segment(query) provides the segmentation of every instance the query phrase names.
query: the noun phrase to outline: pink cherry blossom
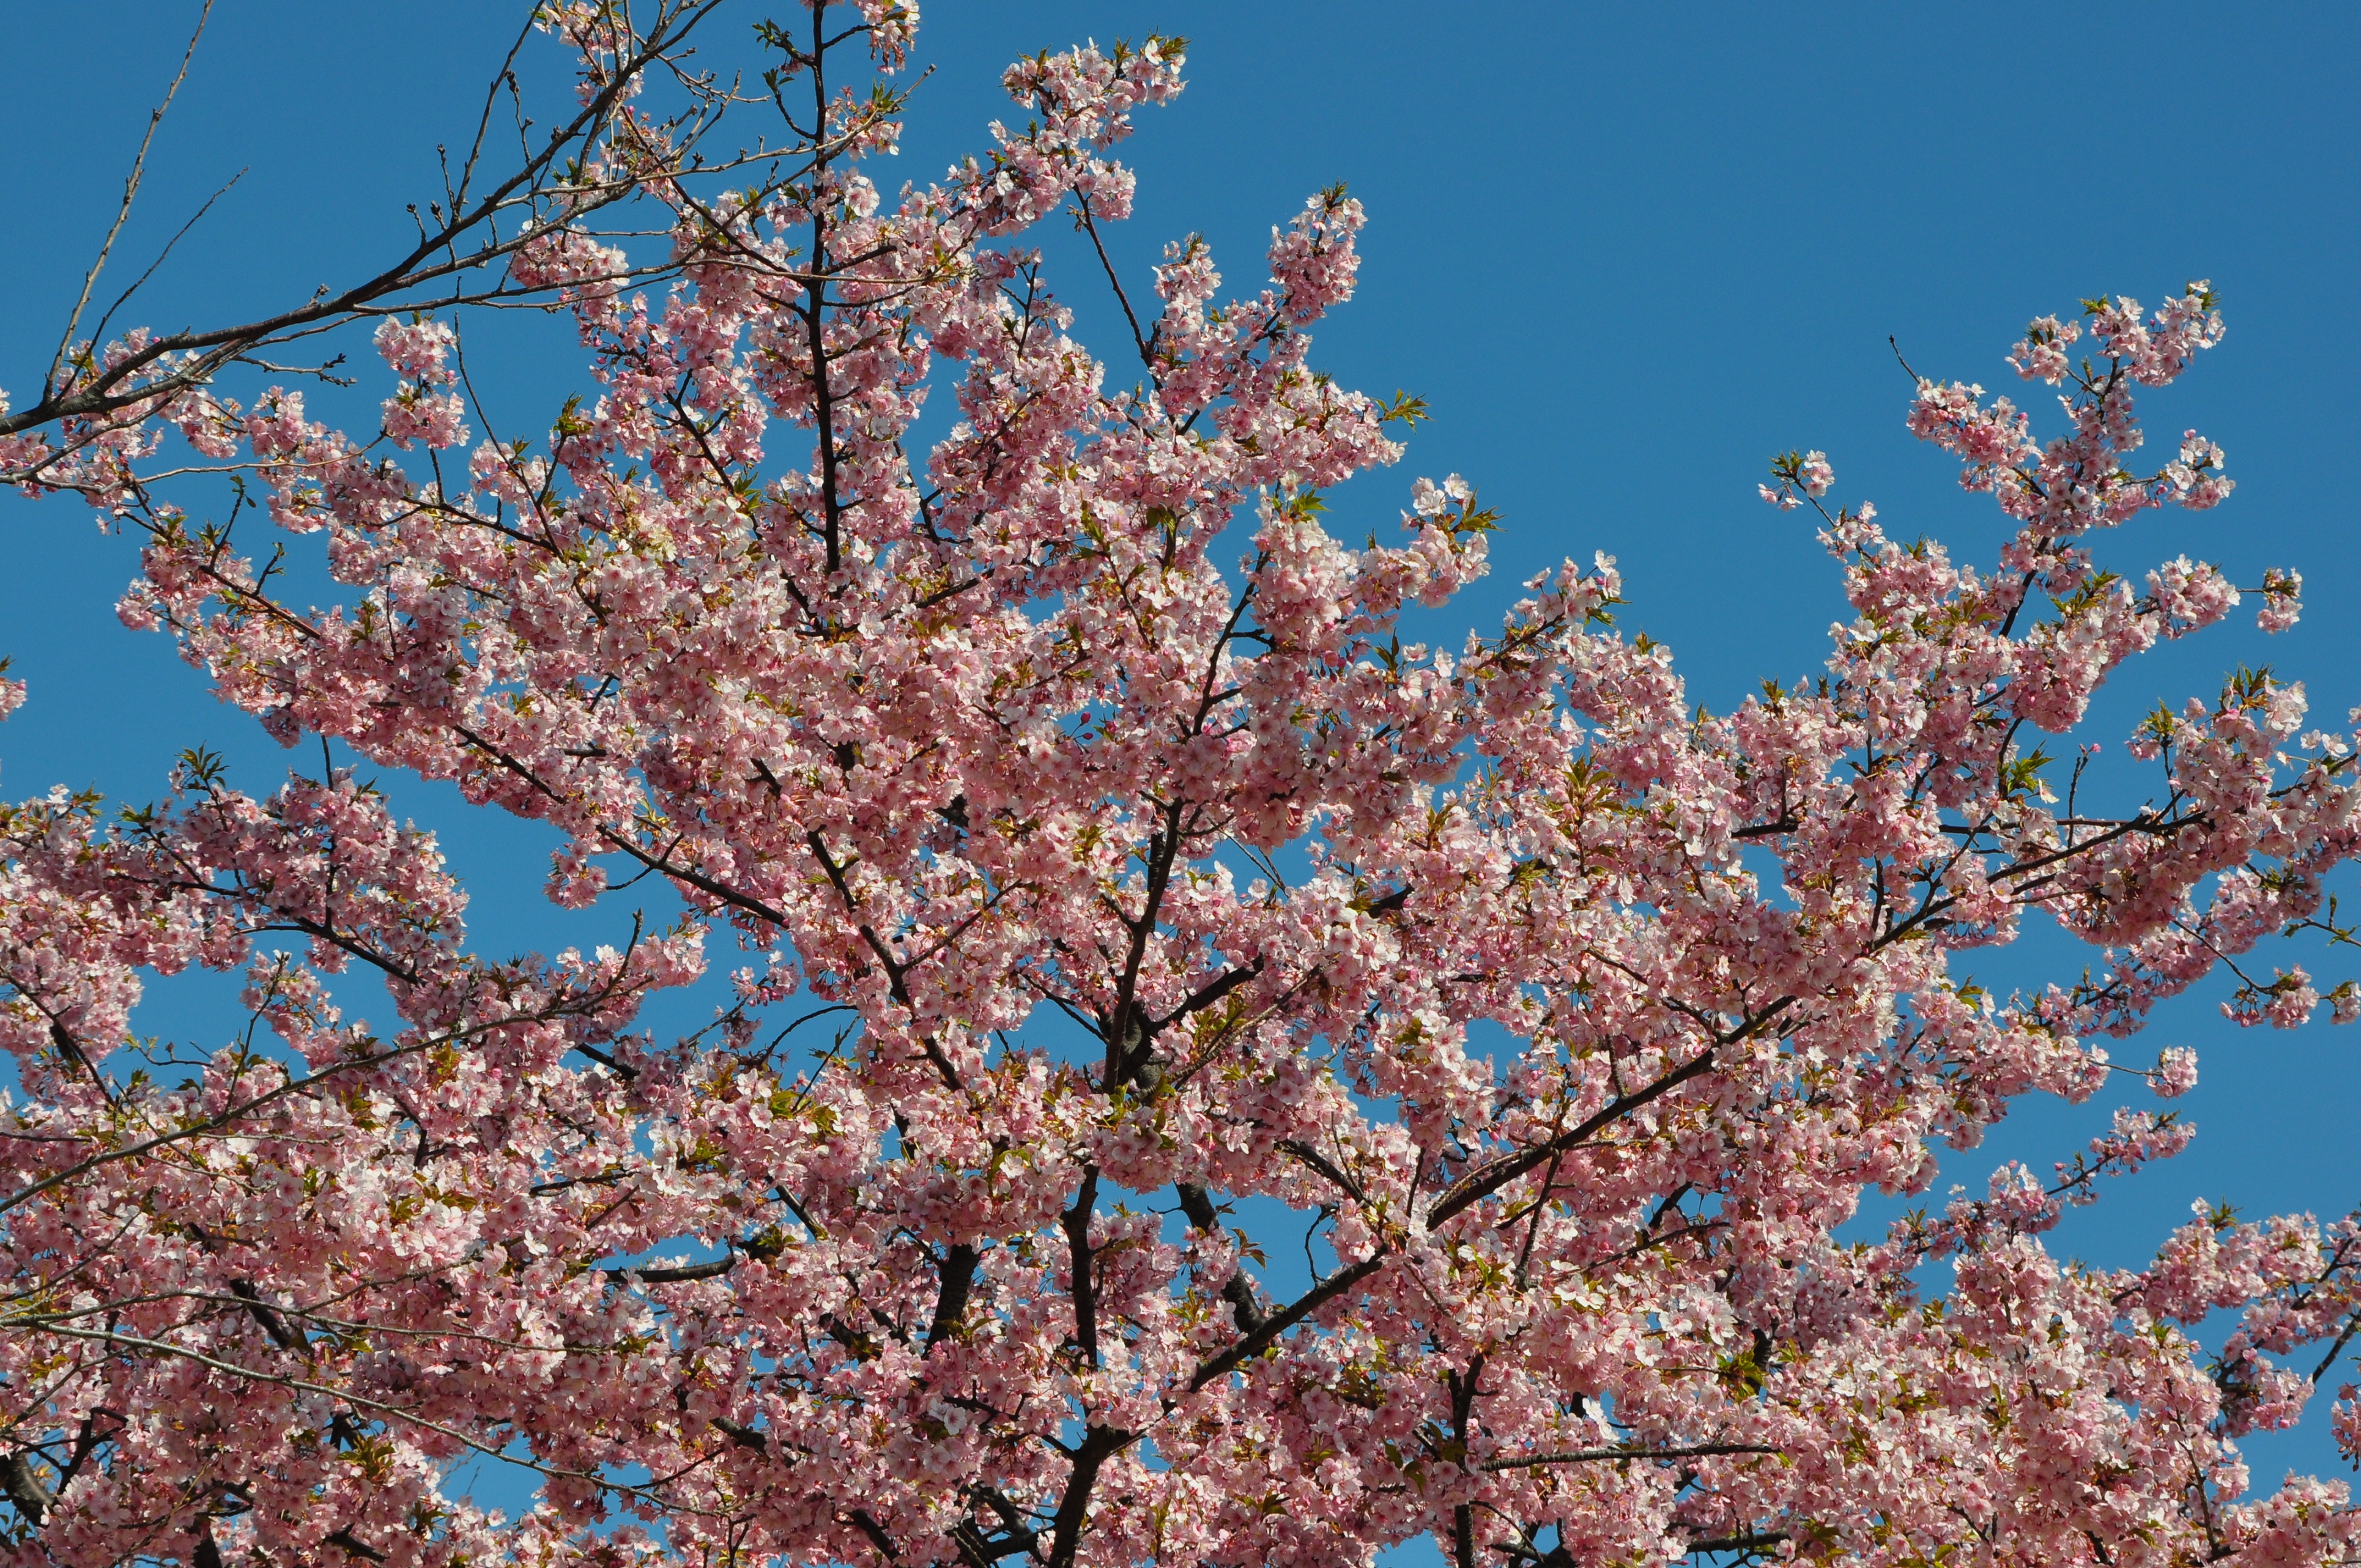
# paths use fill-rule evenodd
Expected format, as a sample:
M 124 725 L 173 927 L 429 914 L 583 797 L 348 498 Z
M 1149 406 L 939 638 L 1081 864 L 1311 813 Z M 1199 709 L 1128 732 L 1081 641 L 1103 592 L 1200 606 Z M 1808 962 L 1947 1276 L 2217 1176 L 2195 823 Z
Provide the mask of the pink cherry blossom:
M 464 317 L 384 318 L 379 428 L 335 431 L 283 384 L 233 400 L 177 359 L 118 407 L 88 396 L 160 340 L 134 334 L 89 356 L 77 405 L 0 451 L 24 488 L 95 503 L 142 541 L 122 620 L 159 632 L 307 762 L 264 795 L 190 752 L 158 805 L 124 813 L 61 788 L 0 810 L 0 1040 L 18 1075 L 0 1153 L 5 1563 L 535 1564 L 1356 1563 L 1425 1534 L 1460 1568 L 1714 1560 L 2104 1566 L 2349 1563 L 2361 1529 L 2342 1481 L 2252 1486 L 2239 1438 L 2300 1421 L 2361 1323 L 2361 1221 L 2198 1211 L 2137 1270 L 2063 1263 L 2042 1237 L 2195 1135 L 2177 1109 L 2122 1110 L 2068 1157 L 1925 1197 L 2024 1095 L 2086 1102 L 2127 1072 L 2170 1099 L 2196 1083 L 2192 1051 L 2113 1060 L 2158 1003 L 2220 977 L 2240 1022 L 2301 1025 L 2323 998 L 2306 969 L 2255 956 L 2334 926 L 2328 887 L 2361 847 L 2353 745 L 2310 727 L 2301 686 L 2253 670 L 2157 710 L 2132 739 L 2136 786 L 2092 768 L 2091 702 L 2125 662 L 2223 621 L 2247 577 L 2185 556 L 2124 562 L 2142 512 L 2227 499 L 2221 449 L 2194 433 L 2147 466 L 2133 399 L 2177 380 L 2224 332 L 2210 289 L 2035 321 L 2009 363 L 2060 392 L 2056 432 L 1971 382 L 1919 380 L 1902 418 L 1999 507 L 2005 538 L 1986 558 L 1887 537 L 1872 505 L 1836 506 L 1825 453 L 1785 453 L 1761 494 L 1813 518 L 1848 605 L 1815 679 L 1703 711 L 1665 649 L 1623 629 L 1613 557 L 1534 574 L 1496 629 L 1427 644 L 1401 625 L 1483 575 L 1499 517 L 1463 477 L 1385 478 L 1416 415 L 1319 370 L 1314 336 L 1354 293 L 1366 213 L 1341 187 L 1278 215 L 1259 281 L 1231 291 L 1201 237 L 1130 280 L 1090 243 L 1136 204 L 1117 145 L 1182 86 L 1178 40 L 1046 53 L 1013 65 L 988 146 L 930 182 L 871 178 L 898 143 L 895 93 L 851 90 L 850 50 L 898 79 L 917 11 L 868 0 L 761 32 L 793 171 L 749 192 L 697 177 L 626 68 L 648 42 L 617 6 L 542 7 L 615 127 L 501 258 L 515 289 L 555 291 L 589 370 L 545 440 L 519 440 L 460 399 Z M 468 944 L 466 890 L 367 778 L 410 774 L 554 833 L 548 896 L 611 921 L 610 946 L 492 959 Z M 193 970 L 234 977 L 251 1025 L 229 1039 L 148 1038 L 143 1003 Z M 1995 996 L 1966 973 L 2035 917 L 2094 949 L 2048 986 Z M 660 283 L 567 206 L 614 185 L 659 215 Z M 173 440 L 231 469 L 265 513 L 233 535 L 159 455 Z M 706 1027 L 661 1035 L 642 1009 L 735 946 Z M 264 522 L 338 586 L 327 608 L 294 597 Z M 666 883 L 693 914 L 661 930 L 625 914 L 635 878 Z M 1115 289 L 1104 358 L 1057 291 Z M 1850 1228 L 1872 1191 L 1924 1204 L 1867 1242 Z M 2352 1385 L 2317 1420 L 2361 1458 Z M 2300 579 L 2270 570 L 2265 624 L 2291 621 Z M 468 1477 L 515 1470 L 505 1509 Z
M 2159 1055 L 2158 1066 L 2150 1078 L 2156 1092 L 2166 1098 L 2176 1098 L 2196 1086 L 2198 1067 L 2196 1052 L 2185 1047 L 2165 1047 Z

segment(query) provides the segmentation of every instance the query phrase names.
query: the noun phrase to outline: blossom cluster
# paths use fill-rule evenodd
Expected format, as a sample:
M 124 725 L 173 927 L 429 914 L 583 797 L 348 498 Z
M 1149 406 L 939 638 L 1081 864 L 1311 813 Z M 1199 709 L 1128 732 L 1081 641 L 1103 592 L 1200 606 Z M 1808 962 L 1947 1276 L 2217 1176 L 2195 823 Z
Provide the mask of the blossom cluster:
M 398 385 L 363 437 L 311 418 L 297 390 L 181 394 L 40 469 L 146 533 L 124 620 L 170 635 L 236 708 L 556 832 L 550 897 L 611 906 L 635 876 L 666 880 L 696 917 L 596 953 L 484 959 L 434 845 L 342 769 L 251 797 L 192 754 L 166 805 L 120 818 L 61 791 L 0 814 L 0 1041 L 19 1065 L 0 1167 L 5 1563 L 1355 1563 L 1425 1532 L 1463 1568 L 1726 1556 L 2145 1567 L 2349 1563 L 2361 1524 L 2337 1482 L 2250 1493 L 2239 1438 L 2292 1422 L 2361 1322 L 2356 1222 L 2201 1213 L 2140 1270 L 2063 1264 L 2040 1237 L 2110 1178 L 2171 1157 L 2192 1133 L 2171 1111 L 2128 1111 L 2047 1180 L 2022 1165 L 1871 1242 L 1845 1239 L 1867 1193 L 1919 1194 L 2027 1092 L 2091 1098 L 2156 1003 L 2310 922 L 2361 838 L 2353 741 L 2307 729 L 2302 689 L 2249 672 L 2147 722 L 2130 749 L 2159 782 L 2136 807 L 2048 776 L 2038 736 L 2072 733 L 2123 661 L 2223 620 L 2240 597 L 2220 567 L 2176 557 L 2137 578 L 2099 569 L 2095 532 L 2228 496 L 2221 449 L 2193 433 L 2144 477 L 2132 397 L 2172 383 L 2223 331 L 2209 291 L 2034 323 L 2012 363 L 2061 391 L 2064 434 L 1972 384 L 1918 382 L 1906 416 L 2009 521 L 1992 564 L 1890 538 L 1817 451 L 1780 458 L 1766 499 L 1816 516 L 1850 603 L 1821 679 L 1703 713 L 1660 646 L 1620 630 L 1613 560 L 1536 575 L 1499 628 L 1447 648 L 1401 641 L 1400 616 L 1478 577 L 1497 519 L 1463 477 L 1412 480 L 1387 538 L 1328 525 L 1345 480 L 1399 461 L 1414 401 L 1378 402 L 1312 367 L 1312 331 L 1353 295 L 1364 209 L 1330 189 L 1274 231 L 1263 284 L 1229 294 L 1202 239 L 1170 246 L 1110 359 L 1078 342 L 1035 235 L 1124 220 L 1134 179 L 1110 150 L 1181 83 L 1179 43 L 1022 60 L 988 153 L 892 194 L 862 172 L 895 130 L 791 42 L 775 88 L 816 93 L 798 177 L 752 199 L 648 175 L 681 282 L 633 292 L 599 241 L 555 225 L 514 255 L 519 278 L 562 288 L 592 382 L 537 441 L 470 441 L 455 323 L 389 319 L 375 340 Z M 270 528 L 309 537 L 347 602 L 295 603 L 231 522 L 194 525 L 138 478 L 166 430 L 252 477 Z M 241 972 L 254 1030 L 214 1050 L 137 1041 L 142 988 L 191 967 Z M 2002 999 L 1955 973 L 1955 958 L 2014 939 L 2036 910 L 2103 954 L 2079 981 Z M 661 1041 L 637 1010 L 733 937 L 750 956 L 708 1029 Z M 545 6 L 595 88 L 624 45 L 611 6 Z M 2301 1024 L 2321 988 L 2292 965 L 2231 1003 L 2252 1022 Z M 916 13 L 871 0 L 845 34 L 900 71 Z M 1246 1225 L 1292 1212 L 1317 1274 L 1295 1287 Z M 500 1464 L 530 1475 L 531 1506 L 496 1514 L 465 1479 Z M 2194 1055 L 2168 1047 L 2146 1078 L 2167 1099 L 2195 1083 Z M 2300 580 L 2271 572 L 2264 623 L 2291 620 Z M 930 395 L 957 420 L 924 451 L 912 433 Z M 382 1028 L 348 1012 L 364 977 L 394 1008 Z M 427 478 L 395 453 L 468 448 Z M 2361 1457 L 2349 1387 L 2331 1428 Z

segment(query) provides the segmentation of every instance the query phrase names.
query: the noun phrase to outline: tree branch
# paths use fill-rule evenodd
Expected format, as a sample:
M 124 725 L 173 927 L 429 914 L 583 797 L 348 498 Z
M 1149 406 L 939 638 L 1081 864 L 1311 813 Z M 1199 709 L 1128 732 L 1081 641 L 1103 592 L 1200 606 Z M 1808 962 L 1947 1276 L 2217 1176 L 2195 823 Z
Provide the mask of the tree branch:
M 1390 1251 L 1380 1251 L 1336 1272 L 1291 1304 L 1267 1318 L 1260 1327 L 1243 1336 L 1236 1343 L 1203 1363 L 1192 1376 L 1187 1387 L 1195 1393 L 1266 1348 L 1287 1331 L 1380 1269 L 1389 1259 Z

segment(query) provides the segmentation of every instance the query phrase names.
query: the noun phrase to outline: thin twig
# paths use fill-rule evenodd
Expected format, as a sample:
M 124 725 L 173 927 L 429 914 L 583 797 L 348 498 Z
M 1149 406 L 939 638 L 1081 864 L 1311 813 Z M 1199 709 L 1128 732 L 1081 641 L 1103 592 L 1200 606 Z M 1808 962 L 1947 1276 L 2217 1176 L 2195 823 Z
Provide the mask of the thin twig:
M 176 73 L 162 100 L 153 111 L 126 185 L 119 209 L 85 278 L 80 294 L 66 324 L 44 384 L 45 394 L 53 395 L 60 384 L 60 379 L 78 325 L 115 240 L 128 218 L 144 173 L 144 163 L 155 135 L 182 83 L 209 17 L 213 0 L 203 0 L 199 17 Z

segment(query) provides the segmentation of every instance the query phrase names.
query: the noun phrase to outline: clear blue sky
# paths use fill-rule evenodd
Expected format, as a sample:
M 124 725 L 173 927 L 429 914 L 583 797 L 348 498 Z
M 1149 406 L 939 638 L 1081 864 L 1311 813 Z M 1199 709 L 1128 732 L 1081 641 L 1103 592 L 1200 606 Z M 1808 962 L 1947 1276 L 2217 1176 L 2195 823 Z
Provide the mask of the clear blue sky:
M 2256 661 L 2305 680 L 2325 721 L 2361 703 L 2356 400 L 2344 383 L 2361 353 L 2356 270 L 2361 8 L 2323 5 L 1438 7 L 1391 3 L 970 0 L 932 5 L 918 52 L 936 72 L 919 90 L 895 178 L 931 178 L 1005 112 L 997 71 L 1020 51 L 1162 31 L 1190 36 L 1190 90 L 1129 143 L 1141 196 L 1116 258 L 1137 279 L 1168 237 L 1205 232 L 1235 288 L 1252 289 L 1268 233 L 1317 187 L 1345 179 L 1371 210 L 1360 299 L 1322 330 L 1314 360 L 1353 386 L 1424 395 L 1433 411 L 1403 468 L 1356 482 L 1338 499 L 1339 531 L 1389 527 L 1411 474 L 1466 473 L 1507 516 L 1491 585 L 1427 621 L 1432 635 L 1493 620 L 1517 580 L 1566 554 L 1620 556 L 1633 625 L 1673 645 L 1697 700 L 1725 709 L 1761 678 L 1816 669 L 1842 601 L 1807 525 L 1753 499 L 1766 457 L 1790 446 L 1827 449 L 1844 500 L 1873 499 L 1892 533 L 1936 533 L 1967 559 L 1986 559 L 2003 534 L 1994 512 L 1901 429 L 1907 384 L 1886 346 L 1891 333 L 1922 372 L 2002 385 L 2002 354 L 2026 320 L 2103 291 L 2154 301 L 2202 276 L 2224 296 L 2229 339 L 2146 411 L 2154 435 L 2193 426 L 2223 443 L 2241 488 L 2221 511 L 2147 518 L 2103 547 L 2103 564 L 2134 574 L 2180 552 L 2221 561 L 2244 584 L 2275 564 L 2306 574 L 2305 624 L 2268 643 L 2242 626 L 2152 655 L 2102 696 L 2097 733 L 2113 743 L 2158 698 L 2213 692 L 2224 669 Z M 129 315 L 165 327 L 264 308 L 357 270 L 401 237 L 404 200 L 426 200 L 437 139 L 463 144 L 520 5 L 421 0 L 400 9 L 222 0 L 120 251 L 126 279 L 215 184 L 249 168 Z M 78 506 L 0 498 L 0 640 L 33 699 L 0 733 L 0 790 L 22 796 L 59 781 L 146 799 L 181 745 L 213 744 L 260 789 L 285 763 L 248 720 L 215 707 L 162 640 L 123 631 L 109 607 L 134 567 L 131 542 L 100 536 Z M 0 129 L 21 173 L 0 256 L 0 387 L 30 395 L 195 5 L 180 0 L 16 7 L 0 73 Z M 2256 1213 L 2361 1202 L 2361 1032 L 2240 1033 L 2219 1019 L 2220 988 L 2167 1009 L 2131 1056 L 2192 1043 L 2204 1058 L 2196 1146 L 2070 1219 L 2058 1247 L 2108 1265 L 2136 1262 L 2200 1194 Z M 469 820 L 447 791 L 396 790 L 476 874 L 475 929 L 495 949 L 598 938 L 617 923 L 611 911 L 560 922 L 538 899 L 541 846 L 528 830 Z M 1984 1148 L 1948 1162 L 1974 1189 L 2003 1157 L 2047 1167 L 2104 1124 L 2107 1104 L 2026 1106 Z M 542 419 L 579 382 L 563 336 L 517 328 L 498 340 L 497 396 Z M 2257 1480 L 2334 1465 L 2321 1402 L 2303 1432 L 2249 1443 Z M 1054 240 L 1051 259 L 1086 333 L 1110 345 L 1103 286 Z M 1978 978 L 2015 983 L 2081 959 L 2036 941 Z M 716 58 L 740 50 L 752 6 L 712 24 Z

